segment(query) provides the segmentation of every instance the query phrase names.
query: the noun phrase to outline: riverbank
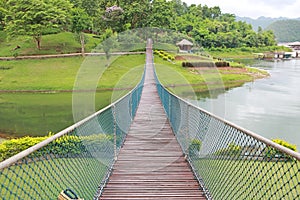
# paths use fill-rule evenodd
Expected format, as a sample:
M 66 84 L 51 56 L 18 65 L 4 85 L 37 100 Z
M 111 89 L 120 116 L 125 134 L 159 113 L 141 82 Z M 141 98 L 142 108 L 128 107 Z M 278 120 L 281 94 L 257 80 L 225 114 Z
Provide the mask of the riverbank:
M 92 56 L 87 58 L 77 57 L 43 59 L 39 60 L 34 59 L 5 61 L 0 61 L 0 129 L 2 133 L 0 137 L 8 138 L 13 137 L 20 137 L 28 135 L 33 136 L 42 136 L 46 135 L 50 132 L 57 132 L 73 124 L 74 123 L 72 111 L 72 97 L 74 85 L 77 79 L 77 74 L 79 70 L 87 66 L 89 70 L 95 70 L 98 74 L 100 69 L 104 72 L 97 78 L 98 83 L 92 83 L 97 87 L 93 89 L 81 87 L 74 92 L 84 93 L 95 98 L 95 110 L 98 110 L 108 105 L 113 101 L 130 91 L 139 81 L 143 72 L 145 55 L 139 54 L 137 55 L 130 55 L 112 56 L 109 63 L 104 56 Z M 96 73 L 90 72 L 91 75 Z
M 265 78 L 269 76 L 268 72 L 266 71 L 248 67 L 242 63 L 230 62 L 229 63 L 231 67 L 182 67 L 182 62 L 192 59 L 193 62 L 201 60 L 203 61 L 203 57 L 194 55 L 194 56 L 189 55 L 185 56 L 180 56 L 180 60 L 173 62 L 169 62 L 164 60 L 158 56 L 155 56 L 156 67 L 160 81 L 171 91 L 177 95 L 186 98 L 195 98 L 199 99 L 201 97 L 201 93 L 205 93 L 209 95 L 209 93 L 215 93 L 214 90 L 219 92 L 221 90 L 225 91 L 231 88 L 242 86 L 244 83 L 251 82 L 257 79 Z M 213 62 L 211 59 L 206 62 Z
M 239 59 L 255 58 L 254 52 L 255 53 L 272 52 L 288 52 L 292 51 L 290 48 L 282 46 L 273 46 L 269 47 L 251 47 L 231 48 L 217 48 L 207 49 L 206 52 L 210 55 L 214 57 L 224 58 L 224 59 L 228 58 Z
M 47 135 L 49 131 L 56 132 L 72 124 L 73 123 L 72 110 L 72 94 L 77 72 L 81 66 L 86 61 L 81 57 L 73 57 L 69 58 L 59 58 L 43 59 L 38 62 L 31 60 L 0 61 L 3 71 L 0 81 L 0 129 L 6 136 L 21 137 L 26 135 L 37 136 Z M 265 77 L 267 75 L 250 68 L 242 67 L 208 68 L 183 68 L 180 62 L 172 63 L 155 56 L 156 67 L 161 80 L 173 93 L 183 96 L 190 96 L 190 92 L 200 97 L 199 93 L 208 93 L 213 90 L 224 90 L 242 85 L 246 82 Z M 124 55 L 117 58 L 112 57 L 113 62 L 106 67 L 105 71 L 102 75 L 97 87 L 95 101 L 96 110 L 108 105 L 112 101 L 112 96 L 118 89 L 123 95 L 138 82 L 143 71 L 144 61 L 144 55 Z M 100 62 L 106 62 L 105 56 L 89 57 L 89 67 L 98 68 Z M 90 92 L 90 90 L 80 91 L 81 92 Z
M 292 144 L 297 145 L 297 149 L 300 150 L 300 136 L 299 132 L 300 104 L 299 86 L 300 82 L 300 59 L 292 59 L 292 60 L 269 62 L 271 61 L 261 61 L 255 64 L 255 67 L 268 71 L 271 75 L 267 78 L 258 80 L 254 82 L 247 83 L 240 87 L 229 90 L 225 93 L 221 93 L 213 98 L 209 97 L 194 101 L 191 101 L 202 108 L 242 127 L 269 139 L 282 139 Z

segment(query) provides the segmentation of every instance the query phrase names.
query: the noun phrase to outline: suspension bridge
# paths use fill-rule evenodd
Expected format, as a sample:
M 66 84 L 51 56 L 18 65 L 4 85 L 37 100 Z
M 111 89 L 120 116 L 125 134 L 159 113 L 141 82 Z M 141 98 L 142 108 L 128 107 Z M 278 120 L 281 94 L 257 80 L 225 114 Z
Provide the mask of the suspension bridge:
M 57 199 L 63 192 L 73 191 L 77 195 L 70 193 L 70 199 L 203 199 L 300 199 L 300 155 L 256 134 L 239 127 L 195 106 L 172 94 L 161 85 L 155 71 L 152 49 L 152 41 L 148 40 L 146 51 L 146 61 L 144 74 L 139 84 L 125 96 L 116 102 L 31 148 L 5 160 L 0 163 L 0 199 Z

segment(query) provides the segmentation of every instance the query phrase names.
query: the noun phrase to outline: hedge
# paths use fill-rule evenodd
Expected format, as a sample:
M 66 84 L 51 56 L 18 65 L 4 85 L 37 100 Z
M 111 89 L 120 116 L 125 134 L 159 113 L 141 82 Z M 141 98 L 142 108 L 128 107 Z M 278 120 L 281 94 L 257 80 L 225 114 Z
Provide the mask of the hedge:
M 79 154 L 86 153 L 90 153 L 91 149 L 97 150 L 98 151 L 106 148 L 110 145 L 113 145 L 113 136 L 104 134 L 93 134 L 95 135 L 85 136 L 67 135 L 57 139 L 49 144 L 45 147 L 31 154 L 30 157 L 40 157 L 51 154 L 57 157 L 73 157 Z M 38 137 L 29 137 L 27 136 L 22 138 L 3 141 L 0 145 L 0 162 L 27 149 L 37 144 L 50 137 L 50 136 Z M 88 150 L 85 148 L 88 147 Z
M 216 62 L 215 63 L 213 62 L 182 62 L 182 67 L 216 67 L 214 66 L 219 67 L 228 67 L 231 65 L 227 62 L 220 61 Z

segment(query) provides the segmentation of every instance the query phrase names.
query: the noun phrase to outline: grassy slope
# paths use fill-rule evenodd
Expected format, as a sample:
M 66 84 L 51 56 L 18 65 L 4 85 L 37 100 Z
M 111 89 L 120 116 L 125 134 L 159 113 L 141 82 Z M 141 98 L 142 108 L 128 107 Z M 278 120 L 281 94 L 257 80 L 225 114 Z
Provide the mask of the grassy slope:
M 10 136 L 39 135 L 47 135 L 48 131 L 56 132 L 65 128 L 73 123 L 72 106 L 72 93 L 39 93 L 35 94 L 29 93 L 0 93 L 0 133 L 10 133 Z M 97 68 L 102 62 L 106 63 L 105 57 L 90 57 L 87 63 L 80 57 L 74 57 L 72 58 L 66 58 L 34 60 L 12 61 L 1 61 L 0 66 L 7 66 L 12 68 L 8 70 L 0 70 L 0 90 L 72 90 L 77 72 L 83 62 L 90 68 Z M 141 77 L 143 70 L 145 55 L 131 55 L 129 56 L 122 56 L 115 60 L 112 58 L 113 62 L 103 73 L 98 83 L 98 89 L 104 89 L 117 87 L 120 88 L 129 88 L 133 87 L 137 84 Z M 96 93 L 95 102 L 95 109 L 98 110 L 106 106 L 121 96 L 127 93 L 129 89 L 122 91 L 101 91 Z
M 174 64 L 163 60 L 157 56 L 155 56 L 156 67 L 160 81 L 165 85 L 169 87 L 170 90 L 178 95 L 183 96 L 193 93 L 204 92 L 208 90 L 221 89 L 225 89 L 242 85 L 243 83 L 251 81 L 255 78 L 251 75 L 247 72 L 255 72 L 251 69 L 245 69 L 245 73 L 240 73 L 224 71 L 217 68 L 213 68 L 209 70 L 202 70 L 182 68 L 179 61 Z M 256 74 L 262 75 L 260 71 L 255 71 Z M 175 83 L 177 87 L 172 87 Z
M 274 199 L 274 191 L 278 192 L 276 196 L 278 200 L 280 196 L 286 195 L 284 199 L 295 199 L 299 193 L 300 185 L 297 184 L 300 177 L 300 173 L 296 173 L 299 168 L 299 163 L 291 162 L 275 162 L 248 160 L 230 160 L 222 159 L 224 160 L 212 159 L 201 159 L 192 161 L 194 165 L 207 185 L 215 200 L 224 198 L 224 195 L 233 195 L 226 198 L 233 199 Z M 232 190 L 224 191 L 224 185 Z
M 291 49 L 286 47 L 280 46 L 276 46 L 272 47 L 268 47 L 252 48 L 248 47 L 232 49 L 222 49 L 208 50 L 208 53 L 212 56 L 220 58 L 254 58 L 256 57 L 252 54 L 255 53 L 271 52 L 278 51 L 283 51 L 287 52 L 291 51 Z
M 67 32 L 57 33 L 59 34 L 46 35 L 42 37 L 41 50 L 37 49 L 32 37 L 26 37 L 24 36 L 16 38 L 8 39 L 6 38 L 6 34 L 2 31 L 0 31 L 0 56 L 12 56 L 16 53 L 19 55 L 29 55 L 50 54 L 54 54 L 73 53 L 80 52 L 81 48 L 80 43 L 75 40 L 73 33 Z M 91 52 L 91 50 L 97 46 L 101 41 L 100 39 L 93 38 L 92 35 L 87 34 L 88 40 L 86 47 L 86 52 Z M 16 46 L 20 46 L 21 48 L 17 50 L 13 50 Z
M 98 56 L 96 57 L 88 57 L 86 60 L 81 57 L 63 58 L 59 58 L 36 60 L 0 61 L 0 90 L 72 90 L 75 82 L 78 70 L 83 66 L 96 69 L 105 64 L 106 60 L 104 56 Z M 120 78 L 129 71 L 138 66 L 143 66 L 145 58 L 145 55 L 131 55 L 129 56 L 122 56 L 117 58 L 104 72 L 98 85 L 99 88 L 113 88 Z M 135 71 L 137 71 L 130 76 L 136 81 L 129 81 L 133 85 L 137 83 L 137 72 L 140 76 L 143 70 Z

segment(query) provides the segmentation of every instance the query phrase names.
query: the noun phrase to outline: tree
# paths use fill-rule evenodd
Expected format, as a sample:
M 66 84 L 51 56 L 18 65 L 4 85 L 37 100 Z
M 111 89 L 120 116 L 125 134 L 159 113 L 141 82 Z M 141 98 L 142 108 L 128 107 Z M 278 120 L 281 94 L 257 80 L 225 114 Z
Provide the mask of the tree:
M 102 37 L 103 41 L 101 42 L 101 46 L 105 53 L 107 61 L 108 59 L 109 61 L 110 55 L 110 50 L 115 47 L 117 46 L 116 37 L 116 35 L 114 34 L 112 29 L 106 29 L 105 32 Z
M 0 30 L 3 30 L 5 25 L 5 18 L 7 11 L 7 0 L 1 0 L 0 3 Z
M 176 13 L 172 12 L 171 7 L 168 2 L 167 2 L 164 0 L 153 0 L 151 4 L 151 6 L 150 10 L 151 14 L 149 17 L 149 25 L 152 27 L 165 28 L 169 28 L 175 15 L 175 14 Z
M 32 36 L 36 43 L 37 48 L 41 50 L 41 43 L 42 35 L 48 33 L 46 32 L 52 29 L 60 29 L 65 28 L 69 18 L 69 10 L 71 10 L 71 5 L 69 1 L 61 0 L 10 0 L 7 2 L 8 6 L 7 14 L 5 18 L 6 24 L 5 28 L 10 38 L 13 37 L 23 35 L 28 36 Z
M 92 20 L 91 19 L 84 10 L 79 8 L 75 8 L 72 12 L 72 30 L 76 35 L 79 39 L 79 41 L 81 45 L 81 52 L 83 56 L 85 52 L 85 46 L 86 42 L 85 35 L 82 31 L 91 29 L 92 24 Z
M 139 28 L 147 27 L 149 25 L 149 21 L 148 18 L 150 14 L 149 9 L 150 11 L 150 5 L 149 1 L 145 0 L 141 0 L 137 1 L 138 0 L 133 0 L 131 1 L 126 1 L 123 6 L 124 14 L 124 20 L 126 23 L 130 23 L 130 26 L 132 29 Z

